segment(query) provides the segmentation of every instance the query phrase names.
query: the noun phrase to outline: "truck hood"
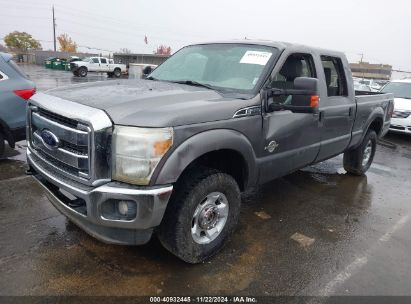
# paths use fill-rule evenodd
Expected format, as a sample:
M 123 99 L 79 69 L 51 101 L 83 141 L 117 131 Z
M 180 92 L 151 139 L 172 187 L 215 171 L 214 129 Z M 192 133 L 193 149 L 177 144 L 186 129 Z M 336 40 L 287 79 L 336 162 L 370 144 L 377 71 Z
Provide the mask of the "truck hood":
M 237 99 L 224 97 L 215 91 L 205 88 L 167 82 L 143 80 L 115 80 L 76 85 L 49 90 L 46 93 L 63 99 L 104 110 L 110 117 L 115 124 L 146 127 L 170 127 L 189 124 L 221 120 L 232 118 L 237 110 L 250 105 L 250 100 Z
M 70 63 L 74 63 L 80 65 L 84 65 L 89 63 L 87 62 L 83 61 L 79 60 L 81 61 L 74 61 Z
M 394 98 L 394 110 L 398 111 L 399 110 L 411 111 L 411 99 L 399 98 Z

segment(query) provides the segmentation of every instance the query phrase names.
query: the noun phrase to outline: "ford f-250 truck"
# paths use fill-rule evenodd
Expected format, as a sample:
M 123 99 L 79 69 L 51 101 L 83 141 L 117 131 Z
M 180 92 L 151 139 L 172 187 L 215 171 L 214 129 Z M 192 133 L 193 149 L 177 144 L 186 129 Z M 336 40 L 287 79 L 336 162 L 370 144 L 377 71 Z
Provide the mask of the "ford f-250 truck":
M 88 72 L 98 72 L 107 73 L 108 77 L 120 77 L 122 73 L 126 73 L 127 69 L 125 64 L 115 64 L 113 60 L 108 58 L 102 57 L 88 57 L 78 61 L 70 62 L 70 69 L 74 76 L 83 77 L 87 76 Z
M 122 80 L 79 85 L 51 90 L 46 93 L 39 93 L 31 98 L 27 115 L 28 156 L 29 170 L 45 189 L 53 205 L 86 232 L 104 242 L 119 244 L 143 244 L 149 241 L 154 231 L 168 251 L 189 263 L 201 262 L 216 253 L 234 230 L 240 214 L 240 192 L 252 186 L 264 183 L 309 165 L 344 153 L 343 164 L 348 174 L 363 175 L 372 163 L 378 138 L 387 133 L 393 108 L 393 96 L 389 94 L 354 92 L 349 65 L 343 53 L 285 43 L 260 41 L 226 42 L 192 45 L 183 48 L 152 72 L 146 80 Z

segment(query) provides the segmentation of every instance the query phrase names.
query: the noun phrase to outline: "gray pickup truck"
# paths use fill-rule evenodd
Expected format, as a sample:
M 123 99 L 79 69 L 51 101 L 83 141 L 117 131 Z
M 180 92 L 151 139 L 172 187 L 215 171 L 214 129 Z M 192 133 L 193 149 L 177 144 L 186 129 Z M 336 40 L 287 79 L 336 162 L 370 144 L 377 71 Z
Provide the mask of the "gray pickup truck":
M 53 205 L 73 222 L 94 237 L 108 243 L 137 245 L 147 243 L 154 232 L 168 250 L 186 262 L 195 263 L 203 261 L 218 252 L 235 228 L 240 212 L 241 192 L 250 187 L 264 183 L 309 165 L 344 153 L 344 168 L 349 174 L 360 175 L 365 173 L 373 161 L 377 139 L 387 133 L 393 109 L 393 95 L 354 91 L 349 65 L 343 53 L 286 43 L 247 40 L 191 45 L 183 48 L 152 72 L 146 80 L 118 80 L 76 85 L 35 94 L 29 101 L 27 130 L 29 171 L 45 189 Z

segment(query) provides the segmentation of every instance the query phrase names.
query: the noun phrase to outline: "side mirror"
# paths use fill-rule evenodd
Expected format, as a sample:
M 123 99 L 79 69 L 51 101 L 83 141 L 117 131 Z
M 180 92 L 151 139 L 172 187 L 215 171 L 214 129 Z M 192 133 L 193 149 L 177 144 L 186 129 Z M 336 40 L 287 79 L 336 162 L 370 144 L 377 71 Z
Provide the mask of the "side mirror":
M 317 113 L 318 111 L 319 94 L 318 93 L 318 79 L 314 78 L 304 77 L 297 77 L 294 81 L 293 89 L 271 89 L 271 96 L 291 95 L 292 97 L 290 104 L 281 104 L 271 103 L 268 108 L 269 111 L 289 110 L 295 113 Z

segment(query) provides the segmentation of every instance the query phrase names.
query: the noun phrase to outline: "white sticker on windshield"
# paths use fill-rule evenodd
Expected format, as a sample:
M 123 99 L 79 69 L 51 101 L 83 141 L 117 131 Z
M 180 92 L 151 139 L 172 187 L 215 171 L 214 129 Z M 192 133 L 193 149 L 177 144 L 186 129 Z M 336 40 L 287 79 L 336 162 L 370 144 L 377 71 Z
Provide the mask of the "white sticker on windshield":
M 272 54 L 273 53 L 268 52 L 252 51 L 246 51 L 246 52 L 242 58 L 241 57 L 240 63 L 252 64 L 265 65 L 266 65 Z

